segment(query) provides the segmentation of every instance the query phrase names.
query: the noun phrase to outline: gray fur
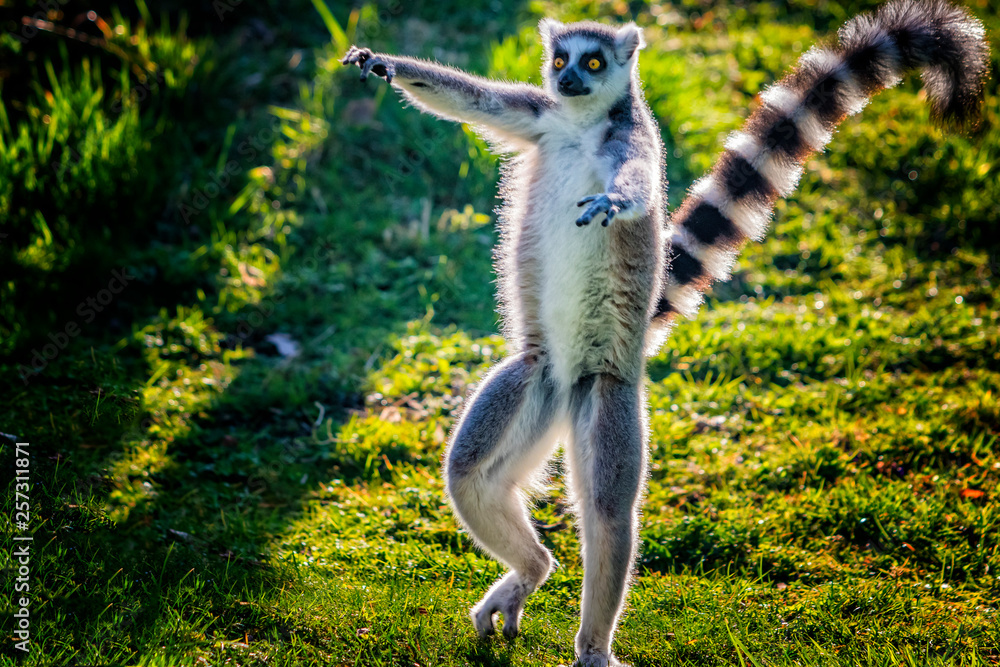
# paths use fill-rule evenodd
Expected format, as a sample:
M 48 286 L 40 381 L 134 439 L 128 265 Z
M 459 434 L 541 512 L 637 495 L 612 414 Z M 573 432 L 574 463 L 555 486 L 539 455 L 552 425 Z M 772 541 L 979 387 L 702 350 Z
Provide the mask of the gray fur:
M 470 398 L 464 414 L 455 429 L 446 455 L 445 474 L 448 492 L 456 512 L 481 547 L 511 569 L 472 610 L 472 618 L 479 635 L 484 636 L 494 633 L 494 615 L 498 612 L 505 616 L 504 634 L 516 636 L 525 599 L 546 579 L 553 565 L 552 555 L 538 542 L 525 507 L 524 490 L 535 486 L 539 471 L 555 445 L 558 411 L 556 389 L 544 361 L 532 354 L 520 354 L 509 358 L 493 369 Z
M 610 645 L 614 629 L 622 609 L 637 547 L 638 506 L 646 472 L 646 430 L 642 420 L 645 410 L 641 387 L 607 374 L 582 378 L 572 391 L 570 408 L 573 446 L 567 461 L 573 477 L 587 482 L 574 485 L 581 532 L 583 537 L 585 574 L 581 609 L 582 623 L 576 638 L 576 650 L 582 664 L 600 664 L 611 655 Z
M 542 418 L 526 434 L 526 443 L 531 444 L 542 436 L 556 408 L 556 393 L 546 368 L 535 360 L 520 355 L 511 358 L 495 368 L 469 399 L 467 408 L 457 427 L 447 461 L 448 480 L 456 480 L 464 478 L 476 471 L 491 455 L 495 457 L 484 472 L 487 477 L 494 477 L 509 456 L 517 457 L 520 452 L 495 452 L 496 447 L 526 402 L 540 406 L 539 413 Z
M 441 65 L 352 48 L 344 60 L 385 78 L 419 108 L 443 118 L 469 122 L 502 150 L 517 153 L 505 166 L 502 184 L 501 244 L 497 252 L 499 296 L 507 337 L 516 353 L 491 372 L 469 400 L 445 455 L 445 478 L 454 509 L 480 546 L 511 569 L 472 610 L 473 623 L 482 637 L 494 632 L 496 613 L 504 616 L 504 633 L 511 637 L 517 632 L 525 599 L 548 575 L 553 562 L 531 527 L 525 503 L 558 439 L 566 444 L 571 491 L 578 511 L 586 567 L 581 624 L 575 645 L 581 665 L 616 665 L 610 644 L 624 601 L 635 552 L 637 515 L 645 466 L 645 432 L 641 384 L 644 373 L 643 341 L 661 288 L 665 196 L 659 132 L 643 98 L 637 72 L 637 53 L 643 44 L 640 30 L 633 23 L 617 29 L 594 23 L 565 25 L 545 20 L 540 26 L 546 53 L 542 87 L 492 82 Z

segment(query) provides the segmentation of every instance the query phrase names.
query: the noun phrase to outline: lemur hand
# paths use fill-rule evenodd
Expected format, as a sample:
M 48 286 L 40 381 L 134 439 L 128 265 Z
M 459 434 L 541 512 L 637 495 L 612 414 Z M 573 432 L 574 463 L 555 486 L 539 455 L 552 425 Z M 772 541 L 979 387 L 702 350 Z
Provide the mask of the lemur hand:
M 582 207 L 587 204 L 590 204 L 585 211 L 576 221 L 576 225 L 581 227 L 590 223 L 594 217 L 601 213 L 605 213 L 607 215 L 601 225 L 607 227 L 612 221 L 616 214 L 627 208 L 627 202 L 619 195 L 610 193 L 608 194 L 596 194 L 585 197 L 576 203 L 578 207 Z
M 351 46 L 341 62 L 345 65 L 357 64 L 361 70 L 360 80 L 365 81 L 370 73 L 384 78 L 390 84 L 395 74 L 395 69 L 387 56 L 373 53 L 370 49 Z

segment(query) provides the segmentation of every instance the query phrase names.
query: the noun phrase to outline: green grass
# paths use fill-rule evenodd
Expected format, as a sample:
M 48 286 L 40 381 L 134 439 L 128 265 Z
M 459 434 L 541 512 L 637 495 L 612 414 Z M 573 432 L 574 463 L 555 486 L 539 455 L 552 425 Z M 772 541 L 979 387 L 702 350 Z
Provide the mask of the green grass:
M 443 59 L 491 75 L 537 81 L 539 16 L 634 18 L 647 29 L 641 70 L 667 149 L 673 206 L 753 106 L 753 96 L 820 36 L 869 3 L 814 2 L 651 5 L 578 1 L 566 5 L 382 4 L 317 12 L 312 2 L 239 4 L 221 20 L 203 7 L 153 17 L 140 5 L 102 14 L 111 26 L 122 24 L 121 53 L 42 33 L 24 45 L 2 44 L 15 72 L 0 91 L 0 229 L 3 246 L 0 430 L 32 443 L 31 653 L 23 656 L 5 641 L 0 665 L 554 665 L 571 663 L 583 572 L 558 464 L 534 514 L 561 567 L 529 602 L 518 640 L 477 641 L 466 612 L 502 570 L 475 549 L 446 506 L 439 468 L 444 441 L 467 391 L 502 354 L 490 269 L 498 160 L 468 131 L 404 108 L 383 83 L 362 84 L 336 61 L 348 42 Z M 883 95 L 839 131 L 827 152 L 812 162 L 796 195 L 779 206 L 770 238 L 742 255 L 733 282 L 718 287 L 697 319 L 682 323 L 650 367 L 651 466 L 636 579 L 614 648 L 634 665 L 826 665 L 899 667 L 1000 665 L 1000 503 L 1000 333 L 997 157 L 1000 153 L 1000 118 L 995 60 L 983 126 L 969 137 L 933 129 L 916 81 Z M 101 292 L 121 265 L 136 278 L 90 321 L 76 307 Z M 32 356 L 70 323 L 80 328 L 42 369 L 31 372 Z M 177 72 L 140 102 L 133 59 L 151 71 Z M 984 2 L 971 7 L 988 25 L 996 58 L 1000 14 Z M 70 147 L 69 180 L 53 179 L 52 157 Z M 299 344 L 297 357 L 281 356 L 270 335 L 282 333 Z M 0 436 L 3 466 L 14 469 L 14 446 Z

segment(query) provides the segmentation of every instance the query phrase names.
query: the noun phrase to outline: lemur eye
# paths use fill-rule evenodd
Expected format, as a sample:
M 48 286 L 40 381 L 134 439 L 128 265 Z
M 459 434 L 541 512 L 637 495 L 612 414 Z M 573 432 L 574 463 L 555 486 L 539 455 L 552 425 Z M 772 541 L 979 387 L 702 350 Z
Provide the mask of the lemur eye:
M 600 60 L 596 58 L 589 59 L 588 66 L 590 70 L 596 70 L 600 68 L 602 64 Z
M 557 69 L 561 69 L 563 68 L 565 64 L 565 60 L 564 59 L 560 57 L 556 57 L 553 62 L 553 66 Z

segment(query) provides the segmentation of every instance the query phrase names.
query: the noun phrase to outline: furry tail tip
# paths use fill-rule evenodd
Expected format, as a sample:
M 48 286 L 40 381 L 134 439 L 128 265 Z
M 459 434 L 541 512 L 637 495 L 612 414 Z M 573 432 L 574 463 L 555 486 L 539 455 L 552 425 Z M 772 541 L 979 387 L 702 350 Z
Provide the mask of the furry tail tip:
M 984 87 L 988 74 L 990 55 L 982 23 L 965 8 L 940 0 L 894 0 L 878 9 L 874 15 L 864 14 L 852 18 L 839 31 L 839 46 L 850 68 L 870 94 L 896 83 L 908 71 L 920 69 L 934 118 L 939 122 L 960 127 L 972 127 L 978 122 Z

